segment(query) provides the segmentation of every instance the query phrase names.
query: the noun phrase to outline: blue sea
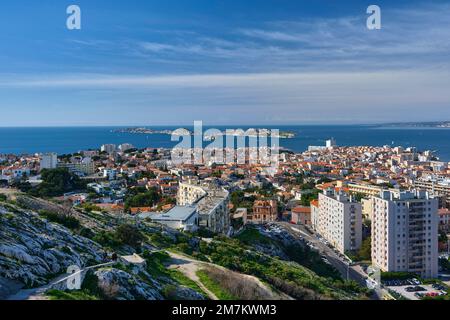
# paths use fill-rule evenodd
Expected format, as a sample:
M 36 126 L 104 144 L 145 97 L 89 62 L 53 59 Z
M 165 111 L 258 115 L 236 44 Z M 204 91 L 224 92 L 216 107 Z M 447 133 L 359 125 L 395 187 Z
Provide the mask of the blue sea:
M 296 134 L 295 138 L 289 139 L 280 139 L 281 146 L 296 152 L 302 152 L 310 145 L 324 145 L 326 140 L 332 137 L 336 139 L 338 146 L 353 146 L 362 145 L 381 146 L 386 145 L 410 147 L 414 146 L 421 150 L 434 150 L 441 160 L 450 162 L 450 129 L 442 128 L 392 127 L 386 127 L 370 125 L 344 125 L 334 126 L 305 125 L 301 126 L 260 126 L 266 128 L 275 128 L 284 131 L 290 131 Z M 98 148 L 103 144 L 113 144 L 130 143 L 139 148 L 149 147 L 160 148 L 171 148 L 179 142 L 171 140 L 170 135 L 160 134 L 149 135 L 112 132 L 119 127 L 80 127 L 18 128 L 0 128 L 0 154 L 10 153 L 17 154 L 26 154 L 42 152 L 56 152 L 60 154 L 72 153 L 81 150 Z M 169 129 L 176 129 L 176 127 L 166 127 L 148 127 L 156 130 Z M 248 129 L 244 126 L 237 127 L 227 127 L 233 130 L 237 128 Z M 218 130 L 224 130 L 226 127 L 217 126 Z M 209 128 L 204 126 L 204 130 Z

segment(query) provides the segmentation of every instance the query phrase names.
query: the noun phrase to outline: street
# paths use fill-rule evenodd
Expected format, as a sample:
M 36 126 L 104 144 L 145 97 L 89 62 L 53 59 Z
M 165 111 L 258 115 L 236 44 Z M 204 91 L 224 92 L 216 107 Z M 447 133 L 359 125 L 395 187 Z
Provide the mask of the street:
M 367 287 L 366 279 L 369 277 L 367 275 L 359 265 L 352 265 L 344 258 L 340 256 L 331 248 L 317 238 L 315 233 L 311 234 L 305 227 L 304 225 L 296 225 L 285 222 L 279 222 L 278 224 L 283 227 L 293 235 L 304 239 L 310 243 L 317 251 L 329 261 L 331 265 L 339 271 L 343 279 L 352 280 L 364 287 Z M 382 299 L 384 293 L 379 290 L 375 294 L 375 299 Z

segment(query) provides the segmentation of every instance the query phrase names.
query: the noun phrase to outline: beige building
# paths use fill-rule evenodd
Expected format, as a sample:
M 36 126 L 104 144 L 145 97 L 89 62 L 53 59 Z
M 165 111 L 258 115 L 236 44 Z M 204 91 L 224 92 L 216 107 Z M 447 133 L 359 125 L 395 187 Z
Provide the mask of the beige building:
M 337 193 L 332 189 L 328 189 L 319 194 L 319 199 L 317 223 L 315 228 L 317 232 L 334 246 L 338 250 L 342 253 L 358 250 L 361 246 L 362 238 L 362 221 L 361 204 L 355 201 L 342 192 Z
M 384 191 L 377 197 L 373 197 L 372 242 L 372 263 L 384 271 L 401 272 L 401 271 L 415 273 L 427 278 L 438 277 L 438 201 L 425 192 L 421 191 L 408 192 L 395 192 Z
M 200 199 L 204 197 L 207 193 L 201 185 L 197 181 L 193 181 L 181 182 L 179 183 L 177 197 L 177 205 L 182 206 L 186 206 L 191 205 L 196 202 Z
M 81 173 L 85 175 L 90 175 L 94 174 L 96 170 L 95 165 L 93 162 L 89 162 L 85 163 L 58 163 L 57 166 L 59 168 L 67 168 L 70 172 L 75 173 Z
M 229 230 L 230 224 L 229 193 L 224 189 L 215 185 L 206 183 L 203 184 L 198 181 L 192 180 L 180 183 L 177 195 L 177 206 L 195 206 L 198 211 L 198 226 L 209 230 L 216 233 L 227 233 Z
M 373 201 L 370 196 L 370 198 L 368 199 L 364 199 L 366 198 L 361 199 L 362 211 L 362 215 L 364 219 L 367 219 L 372 220 L 373 206 Z
M 252 216 L 250 222 L 257 224 L 263 224 L 269 222 L 275 222 L 278 218 L 278 208 L 276 200 L 256 200 L 253 205 L 253 211 Z
M 444 201 L 440 205 L 450 207 L 450 179 L 441 177 L 434 177 L 430 176 L 415 180 L 413 184 L 414 188 L 427 191 L 431 194 L 437 196 L 442 196 Z

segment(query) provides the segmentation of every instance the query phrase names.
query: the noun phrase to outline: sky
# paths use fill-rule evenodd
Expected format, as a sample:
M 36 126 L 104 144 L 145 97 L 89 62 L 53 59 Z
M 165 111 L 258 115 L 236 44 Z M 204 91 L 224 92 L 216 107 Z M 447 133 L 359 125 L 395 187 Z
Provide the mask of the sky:
M 72 126 L 167 125 L 192 124 L 194 120 L 202 120 L 206 125 L 249 124 L 339 124 L 450 120 L 450 1 L 416 1 L 256 0 L 127 0 L 52 0 L 8 0 L 0 4 L 0 126 Z M 381 8 L 382 30 L 370 30 L 366 28 L 367 6 L 375 4 Z M 67 30 L 67 7 L 73 3 L 81 8 L 81 30 Z

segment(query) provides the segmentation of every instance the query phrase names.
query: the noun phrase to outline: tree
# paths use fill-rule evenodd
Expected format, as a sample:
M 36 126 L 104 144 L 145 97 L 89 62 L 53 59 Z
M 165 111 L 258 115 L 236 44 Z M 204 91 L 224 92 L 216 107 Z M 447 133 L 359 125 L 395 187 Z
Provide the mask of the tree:
M 70 172 L 69 172 L 67 168 L 57 168 L 55 169 L 46 169 L 42 170 L 41 176 L 43 181 L 40 185 L 35 188 L 30 190 L 30 193 L 33 195 L 43 197 L 51 197 L 60 196 L 68 192 L 76 190 L 80 190 L 85 189 L 86 183 L 82 181 L 78 176 Z
M 367 237 L 362 243 L 361 247 L 358 252 L 358 260 L 367 260 L 365 261 L 371 260 L 371 237 Z
M 132 207 L 151 207 L 155 205 L 160 199 L 160 196 L 157 191 L 153 188 L 149 190 L 142 193 L 138 193 L 134 195 L 133 192 L 129 195 L 125 201 L 125 207 L 127 210 Z
M 134 226 L 129 224 L 123 224 L 118 227 L 116 231 L 116 236 L 119 241 L 123 244 L 129 245 L 130 246 L 136 249 L 140 247 L 141 244 L 144 239 L 144 237 L 140 231 Z

